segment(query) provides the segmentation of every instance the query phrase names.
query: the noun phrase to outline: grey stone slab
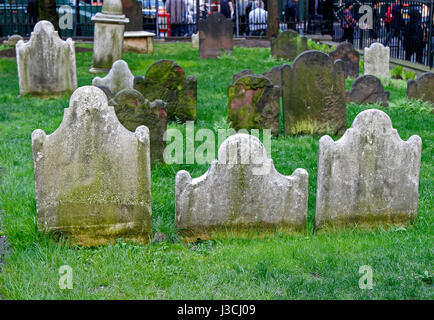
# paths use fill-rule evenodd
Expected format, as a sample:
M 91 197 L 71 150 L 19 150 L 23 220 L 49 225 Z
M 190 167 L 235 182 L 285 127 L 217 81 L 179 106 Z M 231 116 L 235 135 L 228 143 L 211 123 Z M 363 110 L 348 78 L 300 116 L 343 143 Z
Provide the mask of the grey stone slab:
M 347 103 L 353 102 L 359 104 L 372 104 L 378 103 L 387 108 L 389 97 L 389 92 L 384 90 L 383 86 L 380 80 L 376 77 L 372 75 L 365 75 L 359 77 L 353 82 L 351 90 L 346 92 L 346 97 Z

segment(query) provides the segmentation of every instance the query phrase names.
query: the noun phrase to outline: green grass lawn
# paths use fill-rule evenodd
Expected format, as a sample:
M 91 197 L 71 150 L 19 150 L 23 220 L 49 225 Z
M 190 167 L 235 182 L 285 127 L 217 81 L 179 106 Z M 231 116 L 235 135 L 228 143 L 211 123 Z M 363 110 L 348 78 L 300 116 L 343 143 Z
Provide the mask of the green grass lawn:
M 264 239 L 234 239 L 224 238 L 187 244 L 180 241 L 176 234 L 174 222 L 174 179 L 178 170 L 186 169 L 196 178 L 206 172 L 208 165 L 158 165 L 152 168 L 153 231 L 169 234 L 168 241 L 144 245 L 126 243 L 120 240 L 114 245 L 93 248 L 69 247 L 37 232 L 31 139 L 32 130 L 39 128 L 50 134 L 58 127 L 70 96 L 46 99 L 19 96 L 16 59 L 0 59 L 0 168 L 0 235 L 5 233 L 13 249 L 0 276 L 0 299 L 293 299 L 434 299 L 433 283 L 434 231 L 433 202 L 434 170 L 433 163 L 434 117 L 424 103 L 406 101 L 406 85 L 405 81 L 393 81 L 386 87 L 391 93 L 391 104 L 389 108 L 376 107 L 386 112 L 403 140 L 414 134 L 420 135 L 423 141 L 420 177 L 418 217 L 414 224 L 403 227 L 378 226 L 375 230 L 360 230 L 356 228 L 316 234 L 313 227 L 315 203 L 318 141 L 320 137 L 301 136 L 272 138 L 272 155 L 277 171 L 288 176 L 297 168 L 305 168 L 309 174 L 309 194 L 308 227 L 303 233 L 290 235 L 276 233 Z M 235 48 L 233 56 L 226 55 L 217 59 L 199 60 L 197 49 L 192 49 L 189 43 L 155 44 L 155 55 L 124 54 L 134 75 L 143 75 L 150 64 L 159 59 L 172 59 L 179 63 L 188 75 L 194 75 L 198 81 L 198 114 L 195 128 L 227 128 L 227 87 L 231 82 L 233 74 L 247 68 L 259 74 L 282 62 L 271 58 L 269 49 Z M 78 86 L 90 85 L 93 76 L 87 72 L 92 62 L 92 52 L 77 53 Z M 373 290 L 360 290 L 359 285 L 359 268 L 364 265 L 372 266 L 374 285 Z M 73 290 L 59 289 L 59 268 L 64 264 L 73 268 Z M 358 113 L 373 106 L 349 104 L 346 109 L 348 128 Z M 172 123 L 168 126 L 183 128 L 181 124 Z M 347 79 L 347 90 L 352 81 Z

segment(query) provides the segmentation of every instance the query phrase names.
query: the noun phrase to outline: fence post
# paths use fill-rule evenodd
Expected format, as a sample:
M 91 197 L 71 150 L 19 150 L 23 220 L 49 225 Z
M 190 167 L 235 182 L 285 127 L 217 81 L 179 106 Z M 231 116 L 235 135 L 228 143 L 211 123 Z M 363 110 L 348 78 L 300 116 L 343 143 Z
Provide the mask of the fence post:
M 433 2 L 431 2 L 430 6 L 429 21 L 430 19 L 429 27 L 428 46 L 428 64 L 429 68 L 433 68 L 433 59 L 434 51 L 432 46 L 433 28 L 433 20 L 434 16 L 433 12 L 434 6 Z
M 155 15 L 156 13 L 155 19 L 156 27 L 155 25 L 156 30 L 156 34 L 155 36 L 156 38 L 160 38 L 159 29 L 159 13 L 158 0 L 155 0 L 155 6 L 156 10 Z

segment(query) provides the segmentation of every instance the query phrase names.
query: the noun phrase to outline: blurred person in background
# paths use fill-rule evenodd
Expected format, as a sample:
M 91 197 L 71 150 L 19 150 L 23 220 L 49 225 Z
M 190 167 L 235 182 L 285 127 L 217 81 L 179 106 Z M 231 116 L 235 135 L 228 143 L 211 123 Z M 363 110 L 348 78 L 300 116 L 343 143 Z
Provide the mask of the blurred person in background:
M 249 16 L 249 23 L 250 35 L 253 36 L 262 36 L 266 34 L 267 26 L 268 13 L 267 11 L 262 8 L 264 8 L 264 4 L 263 2 L 259 0 L 255 0 L 252 5 L 252 11 L 250 11 Z
M 186 5 L 184 0 L 167 0 L 165 4 L 165 10 L 170 14 L 170 18 L 171 36 L 184 36 L 185 32 L 186 16 Z

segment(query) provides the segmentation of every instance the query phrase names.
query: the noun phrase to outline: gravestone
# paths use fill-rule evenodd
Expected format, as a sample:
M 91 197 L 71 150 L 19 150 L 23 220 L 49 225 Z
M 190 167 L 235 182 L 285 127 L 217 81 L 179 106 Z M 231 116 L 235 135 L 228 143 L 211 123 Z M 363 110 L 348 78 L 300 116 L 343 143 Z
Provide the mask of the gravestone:
M 192 47 L 195 48 L 199 48 L 199 33 L 196 33 L 192 34 L 191 38 L 192 42 Z
M 271 55 L 278 59 L 286 59 L 292 61 L 301 53 L 308 50 L 307 47 L 307 38 L 301 36 L 296 32 L 292 30 L 287 30 L 279 34 L 277 38 L 271 38 Z
M 379 110 L 371 109 L 359 113 L 353 123 L 351 128 L 347 130 L 342 138 L 335 142 L 328 136 L 324 136 L 319 140 L 318 172 L 315 223 L 316 228 L 321 228 L 329 226 L 343 226 L 355 224 L 370 226 L 378 223 L 393 224 L 399 224 L 416 218 L 417 212 L 419 174 L 422 142 L 419 136 L 414 135 L 407 141 L 401 140 L 388 115 Z
M 151 102 L 144 98 L 141 93 L 133 89 L 126 89 L 119 92 L 109 103 L 109 105 L 113 105 L 117 116 L 120 122 L 124 127 L 133 132 L 141 125 L 148 127 L 150 135 L 150 149 L 151 161 L 163 160 L 163 154 L 166 144 L 164 137 L 167 127 L 167 112 L 166 103 L 160 100 L 158 100 Z
M 213 12 L 212 14 L 208 15 L 206 19 L 199 20 L 199 52 L 200 58 L 215 58 L 219 56 L 224 52 L 229 52 L 231 55 L 233 51 L 233 24 L 231 19 L 226 19 L 224 15 L 218 12 Z
M 106 87 L 110 90 L 112 94 L 116 94 L 122 90 L 127 89 L 132 89 L 134 84 L 134 76 L 129 69 L 128 64 L 122 60 L 117 60 L 113 65 L 108 74 L 103 78 L 99 77 L 95 77 L 92 81 L 92 86 L 101 86 Z
M 77 87 L 76 63 L 74 43 L 70 37 L 65 42 L 61 39 L 51 23 L 43 20 L 38 22 L 35 26 L 29 41 L 25 42 L 21 39 L 16 45 L 16 51 L 19 81 L 20 94 L 24 94 L 28 93 L 44 95 L 52 95 L 74 91 Z
M 278 88 L 282 88 L 282 70 L 283 66 L 274 66 L 270 71 L 264 72 L 263 71 L 263 76 L 267 77 L 273 84 L 274 85 L 280 87 Z
M 223 142 L 218 151 L 218 159 L 212 162 L 209 169 L 203 176 L 193 179 L 188 172 L 183 170 L 178 172 L 175 179 L 175 210 L 176 228 L 181 230 L 183 234 L 196 240 L 197 237 L 206 238 L 214 231 L 223 230 L 227 228 L 241 229 L 254 228 L 276 230 L 276 228 L 301 230 L 306 226 L 308 193 L 308 173 L 303 169 L 296 169 L 291 176 L 283 176 L 275 170 L 272 159 L 268 158 L 267 152 L 262 144 L 256 137 L 245 134 L 236 134 L 231 136 Z
M 9 35 L 8 39 L 3 41 L 3 44 L 6 46 L 10 46 L 14 47 L 17 43 L 18 41 L 23 40 L 24 40 L 22 36 L 15 34 L 10 36 Z
M 125 26 L 125 31 L 142 31 L 143 29 L 143 20 L 142 5 L 141 1 L 135 0 L 122 0 L 122 10 L 125 15 L 129 20 L 129 21 Z
M 104 86 L 95 86 L 97 87 L 103 91 L 106 96 L 108 101 L 110 101 L 114 96 L 114 95 L 108 87 Z
M 358 52 L 351 43 L 343 42 L 338 45 L 336 49 L 330 53 L 330 57 L 333 61 L 342 60 L 344 63 L 344 67 L 345 77 L 349 77 L 356 78 L 359 76 L 359 62 L 360 56 Z
M 410 99 L 420 99 L 424 101 L 431 102 L 434 106 L 434 73 L 430 72 L 425 73 L 421 74 L 414 80 L 409 80 L 407 84 L 407 97 Z
M 113 242 L 118 238 L 145 242 L 152 237 L 151 185 L 149 143 L 149 129 L 141 125 L 133 133 L 124 128 L 117 118 L 113 107 L 108 106 L 106 97 L 102 91 L 96 87 L 86 86 L 76 90 L 71 97 L 69 107 L 64 110 L 64 116 L 60 127 L 49 136 L 43 130 L 37 129 L 32 134 L 32 143 L 35 181 L 38 227 L 39 231 L 60 234 L 69 238 L 71 243 L 87 246 L 91 246 Z
M 237 82 L 240 78 L 250 75 L 254 75 L 254 74 L 251 70 L 247 69 L 245 69 L 241 71 L 240 72 L 233 75 L 233 78 L 232 83 L 233 83 Z
M 137 75 L 134 79 L 134 88 L 141 93 L 144 97 L 150 101 L 158 100 L 162 100 L 167 103 L 168 119 L 173 120 L 177 118 L 183 121 L 196 120 L 197 94 L 197 85 L 196 78 L 192 76 L 186 77 L 184 71 L 176 62 L 169 60 L 159 60 L 151 65 L 146 72 L 145 78 Z
M 364 53 L 364 75 L 371 75 L 385 79 L 389 79 L 389 70 L 390 48 L 386 47 L 382 44 L 377 42 L 372 44 L 369 48 L 365 46 Z
M 376 77 L 372 75 L 365 75 L 359 77 L 353 82 L 351 90 L 346 92 L 346 102 L 348 103 L 353 102 L 359 104 L 365 104 L 378 103 L 387 108 L 389 97 L 389 92 L 384 90 L 383 86 L 380 80 Z
M 346 128 L 345 80 L 342 61 L 333 62 L 327 54 L 314 50 L 310 50 L 303 53 L 296 58 L 292 66 L 286 65 L 282 66 L 283 98 L 283 110 L 285 135 L 306 134 L 322 134 L 327 133 L 336 134 L 340 134 L 344 132 Z
M 280 98 L 280 88 L 273 85 L 269 79 L 260 75 L 248 75 L 239 79 L 233 84 L 228 87 L 228 116 L 227 121 L 230 122 L 232 127 L 237 130 L 242 129 L 270 129 L 273 136 L 278 136 L 279 130 Z

